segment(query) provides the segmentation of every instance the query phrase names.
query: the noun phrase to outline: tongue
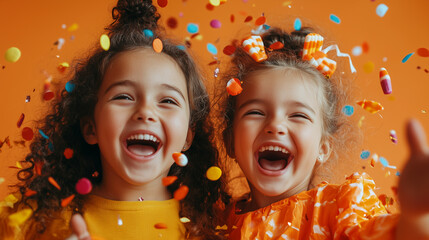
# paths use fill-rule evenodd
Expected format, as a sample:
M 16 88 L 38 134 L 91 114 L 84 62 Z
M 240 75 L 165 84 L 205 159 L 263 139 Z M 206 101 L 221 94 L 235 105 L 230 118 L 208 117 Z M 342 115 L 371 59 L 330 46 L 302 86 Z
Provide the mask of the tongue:
M 147 156 L 153 154 L 155 151 L 153 147 L 152 146 L 137 144 L 132 145 L 128 146 L 128 150 L 134 154 L 137 155 L 143 156 Z
M 275 161 L 269 160 L 263 158 L 259 160 L 259 163 L 262 168 L 266 170 L 274 171 L 278 171 L 283 169 L 286 167 L 287 163 L 288 162 L 284 159 L 276 160 Z

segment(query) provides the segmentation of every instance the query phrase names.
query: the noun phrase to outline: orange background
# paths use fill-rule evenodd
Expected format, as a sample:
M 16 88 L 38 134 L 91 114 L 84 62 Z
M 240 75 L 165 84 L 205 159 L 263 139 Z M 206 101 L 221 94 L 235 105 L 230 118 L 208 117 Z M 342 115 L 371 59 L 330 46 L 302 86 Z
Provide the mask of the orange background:
M 294 20 L 299 17 L 305 26 L 309 25 L 321 30 L 326 39 L 335 41 L 343 52 L 351 53 L 353 48 L 366 42 L 370 50 L 352 58 L 357 71 L 355 82 L 358 89 L 357 100 L 369 99 L 381 102 L 385 109 L 379 113 L 372 114 L 363 110 L 356 103 L 350 103 L 355 109 L 354 117 L 365 117 L 362 125 L 364 140 L 363 149 L 387 158 L 390 164 L 401 169 L 407 157 L 408 152 L 404 133 L 404 122 L 411 117 L 419 119 L 429 134 L 429 98 L 427 92 L 429 88 L 429 58 L 420 56 L 416 53 L 405 63 L 400 62 L 404 57 L 420 48 L 429 48 L 429 33 L 427 29 L 429 21 L 429 0 L 392 0 L 383 2 L 376 0 L 356 0 L 352 1 L 334 0 L 317 1 L 307 0 L 292 1 L 280 0 L 231 0 L 211 10 L 207 9 L 208 0 L 170 0 L 165 8 L 158 8 L 162 16 L 161 23 L 169 33 L 183 43 L 187 39 L 191 44 L 191 49 L 210 82 L 210 87 L 215 84 L 213 72 L 217 65 L 208 65 L 217 58 L 222 63 L 230 57 L 222 54 L 222 49 L 234 39 L 247 35 L 258 17 L 264 14 L 268 25 L 281 25 L 287 30 L 293 30 Z M 4 144 L 0 149 L 0 198 L 4 197 L 8 191 L 8 185 L 15 182 L 16 161 L 24 157 L 28 150 L 29 142 L 22 143 L 21 131 L 25 127 L 34 127 L 35 120 L 41 116 L 47 105 L 42 99 L 43 85 L 47 76 L 53 76 L 53 82 L 62 82 L 67 73 L 60 73 L 57 69 L 58 63 L 71 62 L 75 57 L 83 57 L 92 46 L 96 45 L 104 27 L 111 22 L 111 10 L 117 1 L 97 0 L 85 0 L 64 1 L 44 0 L 37 1 L 0 1 L 0 30 L 2 34 L 0 41 L 0 53 L 4 54 L 9 47 L 18 47 L 22 53 L 20 60 L 15 63 L 6 62 L 4 57 L 0 57 L 0 107 L 1 111 L 0 138 L 2 142 L 9 136 L 11 146 Z M 361 160 L 358 153 L 350 158 L 358 168 L 353 171 L 362 171 L 362 166 L 373 177 L 380 188 L 378 193 L 392 194 L 390 188 L 396 184 L 398 178 L 395 174 L 397 170 L 384 168 L 379 162 L 374 168 L 370 167 L 369 160 Z M 378 74 L 381 67 L 386 67 L 392 79 L 393 91 L 392 95 L 384 95 L 380 86 Z M 199 36 L 193 38 L 186 30 L 187 23 L 195 23 L 199 25 Z M 381 2 L 390 7 L 384 17 L 376 16 L 376 8 Z M 398 144 L 391 143 L 388 132 L 392 129 L 397 130 Z M 218 48 L 218 54 L 214 56 L 206 50 L 207 43 L 212 43 Z M 176 29 L 169 28 L 166 23 L 169 17 L 175 18 L 178 24 Z M 217 30 L 209 26 L 212 19 L 218 19 L 222 24 Z M 331 13 L 342 19 L 338 25 L 329 19 Z M 54 43 L 61 37 L 66 41 L 60 50 Z M 17 122 L 22 112 L 26 115 L 21 127 L 17 128 Z M 348 175 L 350 170 L 340 170 L 335 172 L 340 176 Z M 77 23 L 78 28 L 72 32 L 67 28 Z M 254 20 L 245 23 L 246 16 L 252 16 Z M 24 102 L 27 96 L 31 97 L 30 102 Z M 363 68 L 372 64 L 375 68 Z M 231 15 L 235 20 L 231 22 Z

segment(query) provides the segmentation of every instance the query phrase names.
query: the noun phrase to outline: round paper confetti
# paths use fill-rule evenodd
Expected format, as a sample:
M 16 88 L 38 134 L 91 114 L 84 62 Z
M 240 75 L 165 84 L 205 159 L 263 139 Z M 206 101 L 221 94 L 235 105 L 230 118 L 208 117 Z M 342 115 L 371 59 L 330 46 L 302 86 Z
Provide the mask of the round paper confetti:
M 209 3 L 206 4 L 206 9 L 210 11 L 214 10 L 215 6 L 214 6 Z
M 361 152 L 360 157 L 361 159 L 365 160 L 369 158 L 370 154 L 370 152 L 366 150 L 365 150 Z
M 223 52 L 224 54 L 229 56 L 233 54 L 234 54 L 234 53 L 236 49 L 236 47 L 232 45 L 227 45 L 223 50 Z
M 92 188 L 92 185 L 89 179 L 85 178 L 82 178 L 76 183 L 75 188 L 78 193 L 82 195 L 85 195 L 91 192 Z
M 171 28 L 172 29 L 173 29 L 177 28 L 178 22 L 176 18 L 172 17 L 170 17 L 167 21 L 167 26 Z
M 414 54 L 414 53 L 414 52 L 407 55 L 402 59 L 402 63 L 403 63 L 407 62 L 410 57 Z
M 213 166 L 209 168 L 206 173 L 207 178 L 212 181 L 216 181 L 221 177 L 222 173 L 221 169 L 219 167 Z
M 103 50 L 108 51 L 110 47 L 110 41 L 109 37 L 105 34 L 104 34 L 102 35 L 101 35 L 100 39 L 100 43 L 101 47 Z
M 161 40 L 157 38 L 155 40 L 154 38 L 153 44 L 153 48 L 155 52 L 160 53 L 161 53 L 163 48 L 163 44 Z
M 69 81 L 68 81 L 65 86 L 65 90 L 68 92 L 72 92 L 74 90 L 75 86 L 75 84 L 74 84 Z
M 366 73 L 371 73 L 374 69 L 375 66 L 373 62 L 369 61 L 364 64 L 363 69 Z
M 330 14 L 330 17 L 329 17 L 331 21 L 332 21 L 337 24 L 340 24 L 341 22 L 340 18 L 333 14 Z
M 15 47 L 10 47 L 5 53 L 5 57 L 6 61 L 11 62 L 13 63 L 18 61 L 19 60 L 21 56 L 21 50 Z
M 167 6 L 168 2 L 167 0 L 157 0 L 158 5 L 162 8 L 163 8 Z
M 386 13 L 388 9 L 388 6 L 384 4 L 379 4 L 376 9 L 376 14 L 380 17 L 384 17 L 384 16 Z
M 64 150 L 64 155 L 66 159 L 71 159 L 73 157 L 73 153 L 74 153 L 73 149 L 67 148 Z
M 220 28 L 221 26 L 221 22 L 219 20 L 215 19 L 213 20 L 211 20 L 210 25 L 212 28 Z
M 26 128 L 23 128 L 22 133 L 22 137 L 25 139 L 23 140 L 30 141 L 33 139 L 34 134 L 32 129 L 28 127 L 24 127 Z
M 255 22 L 255 25 L 258 26 L 263 25 L 266 21 L 266 20 L 265 16 L 260 16 L 262 17 L 257 18 Z
M 353 115 L 354 111 L 354 110 L 353 106 L 349 105 L 345 105 L 342 110 L 342 111 L 346 116 L 350 116 Z
M 210 43 L 207 44 L 207 49 L 211 54 L 216 55 L 217 55 L 218 52 L 216 47 L 212 44 Z
M 198 25 L 193 23 L 189 23 L 187 26 L 187 30 L 190 34 L 194 34 L 198 32 L 199 30 L 199 29 Z
M 388 167 L 389 165 L 388 161 L 383 157 L 380 156 L 379 159 L 380 163 L 385 167 Z
M 144 28 L 143 33 L 146 37 L 153 37 L 154 36 L 153 32 L 149 29 L 145 29 Z
M 301 30 L 302 26 L 302 23 L 300 19 L 298 18 L 296 18 L 294 22 L 294 29 L 297 31 Z
M 417 50 L 417 54 L 422 57 L 429 57 L 429 50 L 425 48 L 420 48 L 418 49 Z
M 220 0 L 209 0 L 209 3 L 213 6 L 219 6 L 220 4 Z
M 360 56 L 362 53 L 362 47 L 360 46 L 355 46 L 352 50 L 352 54 L 355 56 Z

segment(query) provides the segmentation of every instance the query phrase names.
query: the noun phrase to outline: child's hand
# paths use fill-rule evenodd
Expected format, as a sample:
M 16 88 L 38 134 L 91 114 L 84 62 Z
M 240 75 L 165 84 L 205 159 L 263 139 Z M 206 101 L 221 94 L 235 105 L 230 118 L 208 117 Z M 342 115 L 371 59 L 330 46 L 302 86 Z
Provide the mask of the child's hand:
M 401 173 L 398 191 L 401 210 L 401 215 L 397 230 L 397 239 L 429 239 L 429 232 L 428 228 L 429 224 L 429 147 L 426 141 L 425 133 L 423 128 L 417 120 L 410 120 L 407 125 L 407 136 L 410 153 L 410 157 Z
M 91 238 L 87 230 L 86 224 L 84 219 L 83 218 L 80 214 L 76 214 L 74 215 L 73 215 L 70 222 L 70 226 L 73 233 L 71 236 L 66 239 L 67 240 L 91 240 Z

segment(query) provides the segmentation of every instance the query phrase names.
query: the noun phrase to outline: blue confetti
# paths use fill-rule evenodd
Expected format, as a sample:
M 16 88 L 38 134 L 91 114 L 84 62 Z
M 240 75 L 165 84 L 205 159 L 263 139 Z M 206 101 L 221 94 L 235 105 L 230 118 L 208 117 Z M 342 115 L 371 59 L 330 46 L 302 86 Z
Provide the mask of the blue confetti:
M 384 17 L 384 16 L 386 13 L 388 9 L 388 6 L 382 3 L 378 5 L 376 9 L 376 14 L 380 17 Z
M 301 30 L 302 24 L 301 20 L 298 18 L 296 18 L 294 24 L 294 29 L 297 31 Z
M 395 175 L 399 177 L 400 176 L 400 172 L 398 170 Z
M 216 47 L 212 44 L 210 43 L 207 44 L 207 49 L 211 54 L 216 55 L 217 55 L 218 52 Z
M 193 23 L 189 23 L 187 26 L 187 31 L 192 34 L 198 33 L 199 29 L 199 26 L 198 25 Z
M 370 154 L 370 152 L 366 150 L 362 151 L 360 155 L 361 159 L 363 159 L 364 160 L 369 158 Z
M 350 105 L 345 105 L 342 110 L 342 111 L 345 115 L 349 116 L 353 115 L 354 111 L 354 107 Z
M 42 134 L 40 135 L 46 139 L 50 139 L 49 138 L 41 129 L 39 129 L 39 133 Z
M 333 14 L 330 14 L 330 20 L 334 22 L 335 23 L 340 24 L 341 21 L 340 18 Z
M 143 32 L 146 37 L 153 37 L 154 36 L 153 32 L 149 29 L 144 29 Z
M 54 151 L 54 147 L 52 142 L 49 142 L 48 147 L 51 151 Z
M 179 48 L 181 50 L 185 51 L 186 50 L 185 46 L 181 45 L 178 45 L 177 48 Z
M 389 163 L 388 162 L 384 157 L 380 157 L 379 160 L 381 164 L 385 167 L 389 167 Z
M 407 62 L 410 57 L 414 54 L 414 53 L 414 52 L 407 55 L 402 59 L 402 63 L 403 63 Z
M 66 91 L 68 92 L 72 92 L 74 90 L 75 86 L 75 84 L 74 84 L 69 81 L 68 81 L 65 86 Z
M 266 31 L 267 30 L 271 28 L 271 26 L 264 24 L 263 27 Z

